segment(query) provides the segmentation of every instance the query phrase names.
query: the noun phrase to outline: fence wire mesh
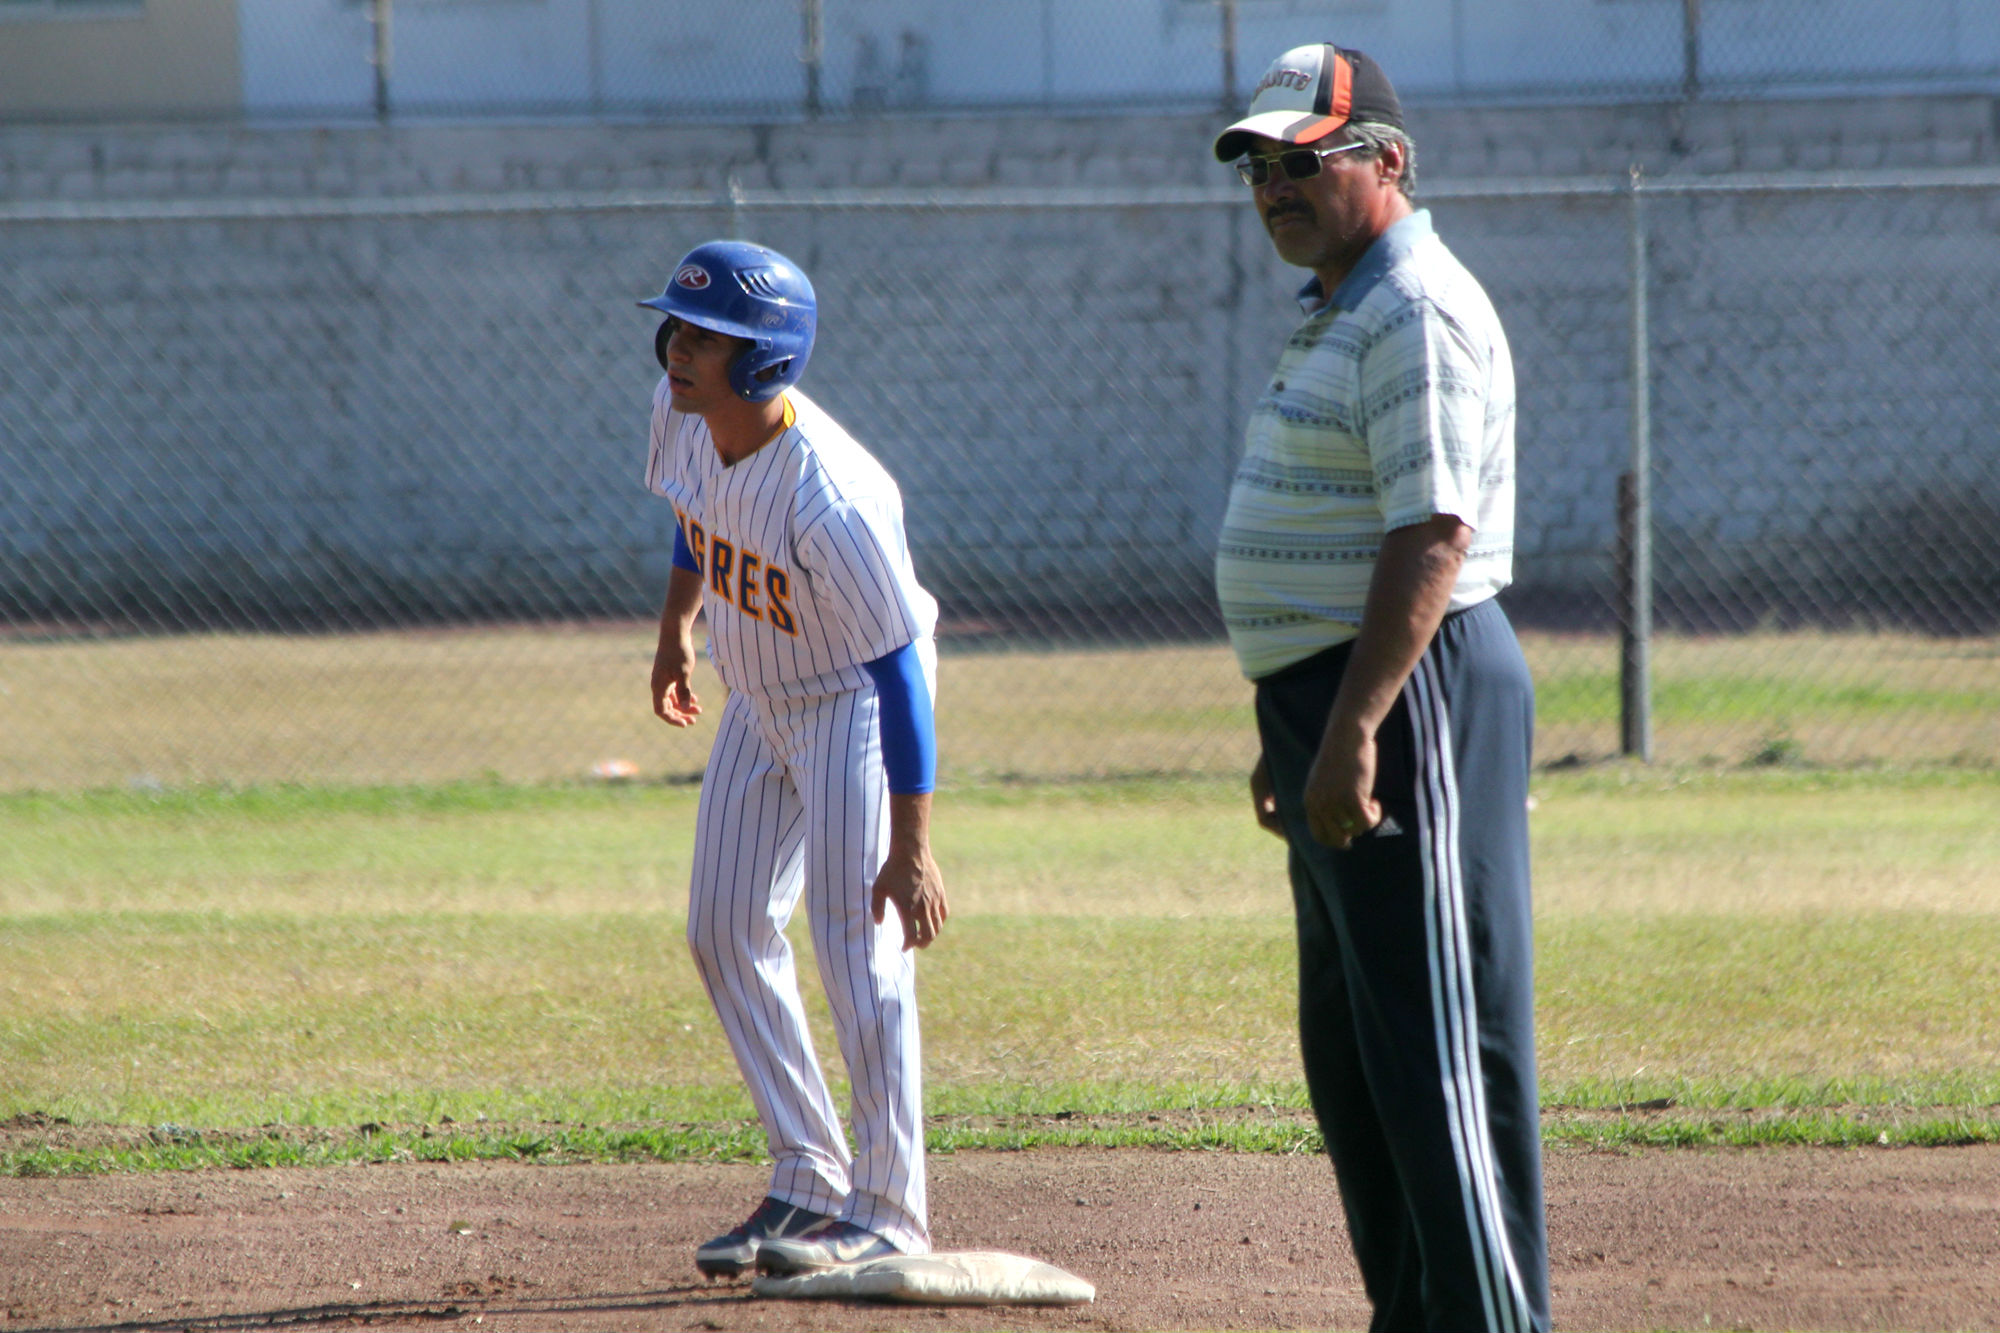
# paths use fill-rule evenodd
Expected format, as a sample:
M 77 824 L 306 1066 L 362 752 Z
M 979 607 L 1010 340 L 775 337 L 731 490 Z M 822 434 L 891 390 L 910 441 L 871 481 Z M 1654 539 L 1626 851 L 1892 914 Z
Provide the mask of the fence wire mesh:
M 0 223 L 12 270 L 0 317 L 0 787 L 579 776 L 614 758 L 654 775 L 698 772 L 707 738 L 659 727 L 644 697 L 672 517 L 639 486 L 654 367 L 644 297 L 694 242 L 740 232 L 792 254 L 815 276 L 822 334 L 804 387 L 876 451 L 903 485 L 920 574 L 944 604 L 941 748 L 946 779 L 1241 773 L 1253 754 L 1248 692 L 1219 637 L 1209 576 L 1211 543 L 1247 412 L 1295 315 L 1294 283 L 1240 197 L 1192 193 L 1038 199 L 749 196 L 733 207 L 608 199 L 448 208 L 409 202 L 88 209 Z M 2000 753 L 2000 245 L 2000 181 L 1645 191 L 1655 546 L 1654 729 L 1666 760 L 1977 761 Z M 1603 757 L 1619 748 L 1617 483 L 1631 456 L 1631 193 L 1609 184 L 1552 196 L 1485 187 L 1442 190 L 1430 202 L 1440 232 L 1491 290 L 1512 340 L 1520 381 L 1520 548 L 1510 605 L 1539 679 L 1541 757 Z

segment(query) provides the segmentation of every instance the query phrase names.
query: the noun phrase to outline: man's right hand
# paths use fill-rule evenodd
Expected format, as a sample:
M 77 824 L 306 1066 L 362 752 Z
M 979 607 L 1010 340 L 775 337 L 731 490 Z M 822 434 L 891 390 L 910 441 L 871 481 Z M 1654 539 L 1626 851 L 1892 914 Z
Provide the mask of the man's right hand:
M 1253 812 L 1259 826 L 1281 839 L 1285 837 L 1283 825 L 1277 810 L 1277 803 L 1266 757 L 1260 756 L 1250 776 L 1250 787 L 1253 804 Z
M 1329 721 L 1328 728 L 1308 775 L 1303 795 L 1304 813 L 1309 834 L 1320 844 L 1343 850 L 1350 848 L 1354 840 L 1381 822 L 1384 810 L 1374 796 L 1378 746 L 1372 735 L 1339 725 L 1337 712 Z
M 679 727 L 691 727 L 703 709 L 690 685 L 694 653 L 691 639 L 673 635 L 661 635 L 650 678 L 654 713 L 668 724 Z

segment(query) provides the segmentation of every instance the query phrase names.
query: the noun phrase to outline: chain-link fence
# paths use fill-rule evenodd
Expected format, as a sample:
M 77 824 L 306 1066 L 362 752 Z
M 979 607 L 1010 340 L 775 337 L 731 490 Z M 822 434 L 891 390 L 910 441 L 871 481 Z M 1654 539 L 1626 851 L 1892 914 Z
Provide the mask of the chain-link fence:
M 874 114 L 886 110 L 1239 106 L 1274 55 L 1298 43 L 1336 40 L 1382 59 L 1409 100 L 1462 102 L 1769 96 L 1773 94 L 2000 87 L 2000 7 L 1980 0 L 1308 0 L 734 0 L 257 0 L 193 0 L 149 7 L 140 0 L 0 0 L 0 112 L 71 117 L 222 114 L 277 119 L 557 116 L 777 118 Z
M 1296 315 L 1284 269 L 1239 194 L 994 194 L 744 196 L 734 206 L 609 198 L 530 203 L 375 201 L 15 208 L 0 228 L 11 269 L 0 312 L 0 787 L 215 780 L 574 776 L 613 756 L 653 773 L 697 771 L 706 737 L 670 733 L 647 714 L 644 689 L 672 519 L 639 485 L 653 366 L 648 313 L 634 309 L 684 248 L 716 234 L 744 233 L 798 257 L 822 294 L 822 335 L 804 388 L 873 448 L 903 484 L 920 573 L 944 603 L 943 752 L 949 777 L 1236 772 L 1249 756 L 1248 694 L 1219 638 L 1210 582 L 1211 543 L 1249 407 Z M 1641 344 L 1650 363 L 1653 732 L 1662 759 L 1995 760 L 2000 749 L 2000 196 L 2000 175 L 1686 185 L 1634 194 L 1617 182 L 1544 194 L 1488 185 L 1437 191 L 1430 201 L 1440 232 L 1495 295 L 1520 368 L 1520 548 L 1511 606 L 1539 677 L 1544 758 L 1619 750 L 1619 481 L 1633 458 L 1632 365 Z M 1643 340 L 1634 339 L 1634 219 L 1646 225 Z

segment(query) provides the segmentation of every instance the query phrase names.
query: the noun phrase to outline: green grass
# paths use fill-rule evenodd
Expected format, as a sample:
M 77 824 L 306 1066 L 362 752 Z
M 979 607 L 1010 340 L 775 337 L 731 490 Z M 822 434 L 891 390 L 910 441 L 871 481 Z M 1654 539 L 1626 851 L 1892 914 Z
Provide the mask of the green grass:
M 1655 724 L 1669 729 L 1684 723 L 1723 721 L 1745 723 L 1755 731 L 1768 724 L 1774 711 L 1797 716 L 1893 717 L 1910 711 L 1964 716 L 1989 714 L 2000 707 L 2000 685 L 1967 679 L 1959 688 L 1900 687 L 1892 682 L 1843 682 L 1790 677 L 1776 660 L 1767 674 L 1753 675 L 1715 673 L 1657 682 L 1651 701 Z M 1614 670 L 1562 674 L 1537 680 L 1537 707 L 1545 722 L 1570 723 L 1618 716 L 1619 682 Z
M 1756 1105 L 1777 1104 L 1772 1088 L 1868 1086 L 1871 1100 L 1905 1100 L 1920 1087 L 1956 1086 L 1982 1105 L 2000 1100 L 2000 918 L 1890 911 L 1856 916 L 1811 914 L 1556 919 L 1538 932 L 1539 1015 L 1544 1083 L 1556 1099 L 1587 1104 L 1595 1087 L 1620 1086 L 1620 1100 L 1691 1099 L 1690 1088 L 1714 1089 L 1706 1100 L 1740 1098 Z
M 0 1139 L 0 1170 L 18 1172 L 467 1156 L 602 1160 L 756 1156 L 762 1143 L 679 938 L 696 792 L 687 787 L 474 783 L 408 787 L 273 787 L 0 795 L 0 1120 L 37 1112 L 75 1122 L 47 1135 L 19 1126 Z M 1548 1138 L 1584 1146 L 1988 1141 L 2000 1117 L 2000 773 L 1981 768 L 1857 771 L 1602 767 L 1536 777 L 1540 1039 Z M 955 904 L 951 928 L 920 964 L 932 1133 L 937 1150 L 1075 1142 L 1312 1152 L 1294 1038 L 1291 928 L 1281 846 L 1251 825 L 1235 781 L 972 787 L 941 794 L 935 836 Z M 815 999 L 822 1050 L 833 1049 Z
M 0 1115 L 35 1109 L 81 1121 L 229 1125 L 561 1119 L 598 1122 L 709 1119 L 746 1110 L 671 918 L 405 918 L 383 923 L 133 915 L 8 929 L 0 958 L 7 980 Z M 1690 917 L 1546 923 L 1540 945 L 1542 1079 L 1551 1102 L 1593 1108 L 1658 1099 L 1718 1107 L 2000 1103 L 1993 1037 L 2000 1023 L 2000 926 L 1988 919 L 1888 914 L 1883 919 Z M 1254 1083 L 1297 1105 L 1288 922 L 1230 919 L 1206 924 L 1079 918 L 1045 921 L 976 918 L 955 922 L 951 947 L 924 959 L 922 988 L 933 1110 L 1027 1115 L 1034 1106 L 1088 1107 L 1075 1089 L 1176 1087 L 1180 1106 L 1200 1089 Z
M 273 787 L 0 795 L 0 918 L 81 912 L 184 911 L 320 916 L 461 912 L 561 917 L 579 914 L 679 913 L 685 904 L 697 790 L 688 786 L 521 785 L 475 782 L 421 787 Z M 1241 817 L 1236 784 L 1145 782 L 1099 785 L 971 788 L 939 798 L 936 837 L 950 859 L 953 902 L 974 913 L 1159 916 L 1267 913 L 1289 902 L 1282 881 L 1282 848 Z
M 228 1133 L 161 1125 L 127 1141 L 77 1147 L 42 1143 L 0 1152 L 0 1175 L 39 1177 L 107 1172 L 494 1160 L 561 1162 L 708 1161 L 765 1161 L 762 1131 L 752 1120 L 715 1123 L 621 1126 L 545 1124 L 501 1127 L 363 1125 L 352 1131 L 301 1136 L 278 1128 Z M 1548 1118 L 1542 1135 L 1548 1145 L 1598 1151 L 1734 1147 L 1941 1147 L 2000 1142 L 2000 1118 L 1983 1113 L 1906 1115 L 1810 1110 L 1753 1116 L 1692 1113 Z M 1023 1118 L 969 1125 L 934 1116 L 926 1134 L 929 1152 L 1020 1151 L 1052 1147 L 1135 1148 L 1177 1151 L 1229 1151 L 1318 1156 L 1325 1144 L 1308 1113 L 1282 1111 L 1256 1118 L 1182 1119 L 1150 1116 L 1145 1122 Z
M 1837 771 L 1801 769 L 1647 771 L 1634 764 L 1546 775 L 1534 783 L 1538 906 L 1545 918 L 1639 914 L 1755 915 L 1812 912 L 1874 916 L 1893 911 L 2000 915 L 2000 776 L 1987 769 Z

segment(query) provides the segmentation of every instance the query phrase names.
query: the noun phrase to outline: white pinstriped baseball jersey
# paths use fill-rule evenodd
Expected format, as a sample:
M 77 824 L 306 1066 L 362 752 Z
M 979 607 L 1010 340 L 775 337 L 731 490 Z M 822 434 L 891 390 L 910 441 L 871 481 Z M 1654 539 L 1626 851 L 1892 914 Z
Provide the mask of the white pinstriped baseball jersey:
M 672 502 L 684 536 L 703 573 L 710 657 L 728 688 L 775 697 L 831 694 L 871 684 L 861 665 L 934 634 L 938 604 L 917 580 L 903 530 L 901 493 L 888 473 L 828 415 L 797 389 L 788 391 L 788 426 L 780 437 L 731 467 L 722 463 L 703 418 L 671 409 L 669 383 L 663 376 L 655 392 L 646 485 Z

